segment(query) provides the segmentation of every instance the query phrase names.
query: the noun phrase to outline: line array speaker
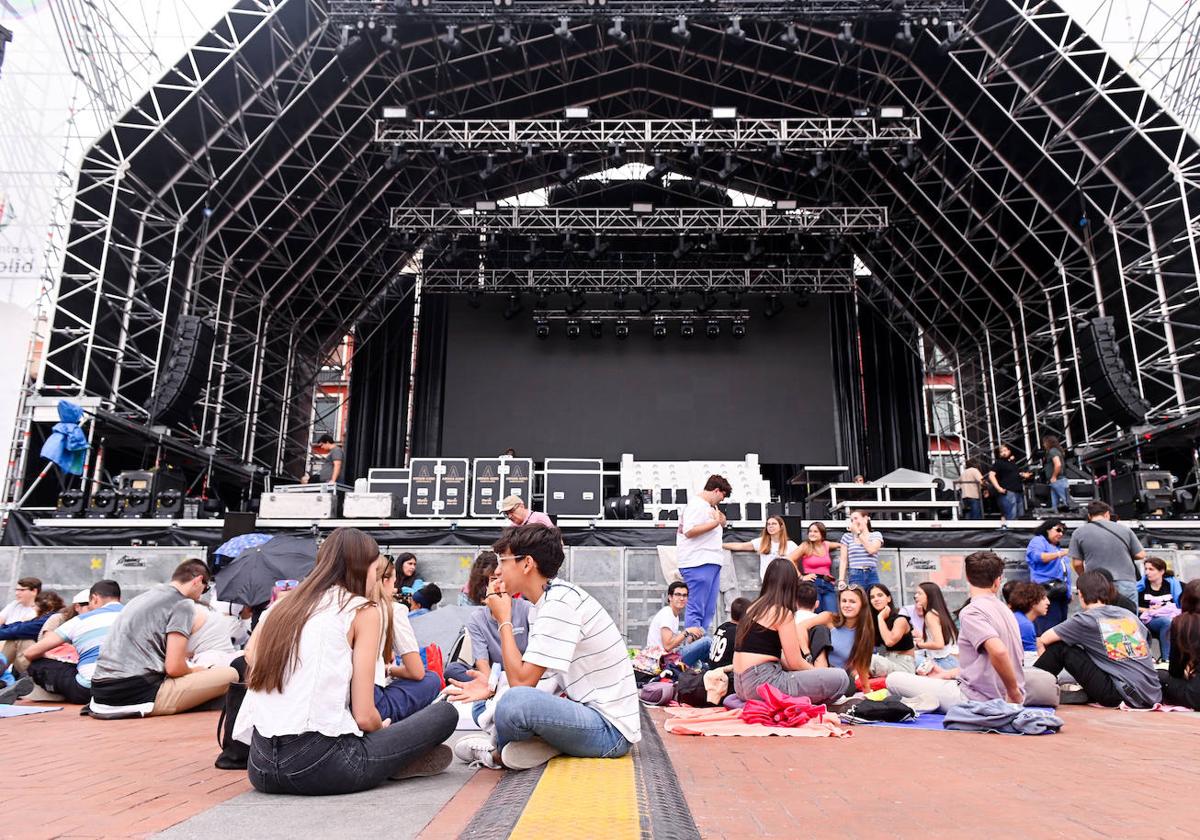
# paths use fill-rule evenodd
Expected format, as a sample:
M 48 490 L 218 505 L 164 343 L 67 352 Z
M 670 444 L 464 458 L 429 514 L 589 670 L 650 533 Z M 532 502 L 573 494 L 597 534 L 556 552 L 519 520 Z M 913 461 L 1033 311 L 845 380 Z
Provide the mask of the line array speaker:
M 1100 408 L 1120 426 L 1129 428 L 1143 423 L 1151 407 L 1139 394 L 1135 381 L 1128 371 L 1119 351 L 1113 317 L 1097 317 L 1087 321 L 1078 331 L 1078 345 L 1081 377 L 1085 386 L 1090 388 Z
M 151 398 L 149 408 L 152 421 L 188 423 L 193 407 L 199 402 L 205 383 L 214 342 L 214 331 L 211 324 L 199 316 L 185 315 L 179 317 L 165 367 L 160 375 L 156 391 Z

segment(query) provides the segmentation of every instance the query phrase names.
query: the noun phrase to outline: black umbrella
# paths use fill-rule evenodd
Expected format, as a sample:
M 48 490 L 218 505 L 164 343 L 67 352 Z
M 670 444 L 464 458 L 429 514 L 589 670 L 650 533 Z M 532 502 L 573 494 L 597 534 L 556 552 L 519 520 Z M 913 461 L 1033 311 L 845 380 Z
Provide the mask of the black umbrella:
M 288 579 L 301 580 L 311 571 L 315 563 L 317 550 L 316 540 L 310 536 L 276 536 L 264 544 L 245 550 L 217 573 L 216 586 L 218 599 L 228 602 L 250 605 L 264 604 L 269 601 L 275 581 Z

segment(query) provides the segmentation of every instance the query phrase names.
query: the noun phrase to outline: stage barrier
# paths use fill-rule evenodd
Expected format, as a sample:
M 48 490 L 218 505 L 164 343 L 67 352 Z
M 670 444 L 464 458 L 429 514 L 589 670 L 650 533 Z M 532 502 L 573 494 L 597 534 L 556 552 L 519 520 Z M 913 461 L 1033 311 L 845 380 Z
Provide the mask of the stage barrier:
M 0 547 L 0 603 L 8 603 L 18 577 L 37 576 L 45 588 L 57 591 L 66 599 L 102 578 L 114 579 L 121 585 L 125 601 L 168 579 L 173 569 L 185 559 L 205 556 L 202 547 L 117 546 L 109 547 Z M 561 575 L 588 590 L 609 612 L 632 645 L 641 645 L 651 618 L 664 605 L 667 582 L 663 577 L 656 547 L 588 547 L 568 547 Z M 967 586 L 962 569 L 965 556 L 975 549 L 883 549 L 880 553 L 880 576 L 901 605 L 913 603 L 912 592 L 920 582 L 931 580 L 940 585 L 952 610 L 966 602 Z M 479 547 L 384 545 L 381 550 L 394 556 L 407 551 L 417 556 L 420 577 L 443 588 L 443 604 L 455 604 Z M 756 553 L 736 552 L 733 557 L 738 589 L 724 593 L 718 605 L 718 623 L 728 615 L 728 603 L 739 595 L 754 597 L 759 589 L 759 562 Z M 1154 549 L 1152 555 L 1162 557 L 1183 581 L 1200 577 L 1200 550 Z M 1006 564 L 1006 578 L 1029 579 L 1022 549 L 996 549 Z

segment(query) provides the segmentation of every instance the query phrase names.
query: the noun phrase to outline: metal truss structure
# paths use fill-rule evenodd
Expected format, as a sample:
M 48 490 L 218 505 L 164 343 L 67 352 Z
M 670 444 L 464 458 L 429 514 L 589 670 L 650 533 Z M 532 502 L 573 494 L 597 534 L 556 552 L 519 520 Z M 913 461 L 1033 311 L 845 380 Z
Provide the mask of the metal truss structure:
M 334 0 L 331 5 L 334 21 L 357 25 L 359 21 L 421 18 L 430 20 L 476 22 L 489 19 L 554 18 L 565 16 L 589 18 L 610 15 L 658 19 L 683 15 L 706 19 L 732 15 L 780 20 L 824 20 L 859 19 L 876 16 L 895 17 L 899 6 L 892 0 L 739 0 L 669 0 L 585 0 L 574 2 L 563 0 Z M 901 5 L 904 12 L 915 15 L 963 15 L 968 4 L 962 0 L 909 0 Z
M 420 272 L 423 293 L 462 293 L 505 294 L 516 293 L 615 292 L 623 290 L 644 290 L 686 293 L 719 292 L 774 293 L 803 292 L 818 293 L 844 293 L 852 291 L 854 278 L 851 269 L 827 268 L 823 269 L 783 268 L 705 270 L 640 269 L 602 269 L 583 272 L 567 269 L 498 270 L 494 269 L 426 269 Z
M 880 149 L 838 151 L 818 166 L 800 149 L 760 157 L 729 176 L 728 187 L 772 200 L 796 199 L 800 206 L 881 207 L 890 222 L 881 235 L 848 233 L 844 244 L 871 272 L 853 279 L 857 305 L 878 309 L 897 330 L 934 341 L 956 368 L 968 445 L 984 449 L 1003 439 L 1028 453 L 1045 431 L 1060 434 L 1074 447 L 1118 434 L 1080 377 L 1074 327 L 1090 315 L 1113 314 L 1120 325 L 1120 345 L 1156 418 L 1200 410 L 1200 151 L 1193 136 L 1065 13 L 1041 0 L 979 0 L 955 35 L 918 27 L 909 43 L 895 14 L 854 17 L 851 38 L 838 22 L 792 14 L 742 20 L 737 33 L 712 16 L 688 21 L 689 38 L 681 44 L 660 16 L 625 22 L 626 40 L 608 37 L 608 19 L 572 18 L 569 41 L 554 33 L 555 21 L 523 15 L 502 26 L 486 18 L 462 25 L 453 48 L 429 20 L 396 19 L 392 45 L 380 44 L 386 27 L 356 29 L 349 41 L 328 16 L 350 5 L 312 0 L 241 0 L 216 29 L 97 142 L 85 160 L 46 361 L 43 394 L 92 395 L 142 423 L 180 313 L 200 314 L 218 327 L 209 384 L 190 425 L 170 430 L 182 439 L 276 471 L 300 448 L 311 382 L 325 353 L 350 330 L 372 328 L 415 281 L 405 268 L 416 246 L 390 234 L 389 206 L 468 206 L 544 188 L 564 162 L 556 151 L 508 163 L 499 179 L 481 180 L 477 158 L 415 159 L 390 169 L 375 124 L 385 105 L 466 120 L 556 120 L 566 102 L 588 106 L 596 120 L 707 120 L 714 106 L 736 103 L 744 115 L 768 113 L 779 119 L 823 119 L 863 108 L 898 107 L 920 121 L 920 137 L 902 158 Z
M 688 236 L 711 233 L 752 235 L 761 234 L 878 232 L 888 225 L 886 209 L 875 207 L 821 207 L 786 210 L 771 208 L 662 208 L 647 206 L 643 208 L 504 207 L 491 210 L 458 210 L 450 208 L 418 208 L 396 207 L 391 209 L 391 227 L 408 232 L 487 233 L 492 232 L 514 232 L 532 235 L 573 231 L 633 236 L 650 233 Z
M 376 123 L 376 141 L 396 145 L 406 149 L 473 151 L 525 150 L 530 147 L 563 151 L 608 152 L 615 147 L 623 151 L 639 151 L 646 156 L 665 151 L 688 151 L 704 147 L 736 153 L 759 152 L 774 153 L 842 149 L 865 143 L 892 146 L 921 139 L 918 118 L 833 117 L 829 118 L 739 119 L 725 121 L 709 119 L 675 120 L 575 120 L 553 119 L 531 120 L 411 120 L 379 119 Z

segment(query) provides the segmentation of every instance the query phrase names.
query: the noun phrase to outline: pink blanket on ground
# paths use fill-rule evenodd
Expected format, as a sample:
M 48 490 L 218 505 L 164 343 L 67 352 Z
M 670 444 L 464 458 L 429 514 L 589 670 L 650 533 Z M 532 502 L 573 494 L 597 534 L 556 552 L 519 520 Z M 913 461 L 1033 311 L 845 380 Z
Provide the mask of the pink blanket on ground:
M 799 737 L 849 737 L 853 733 L 840 725 L 837 715 L 828 714 L 797 727 L 780 727 L 746 723 L 741 718 L 743 710 L 737 710 L 679 707 L 669 707 L 664 710 L 668 717 L 664 725 L 668 733 L 684 735 L 733 736 L 748 736 L 757 737 L 773 735 Z

